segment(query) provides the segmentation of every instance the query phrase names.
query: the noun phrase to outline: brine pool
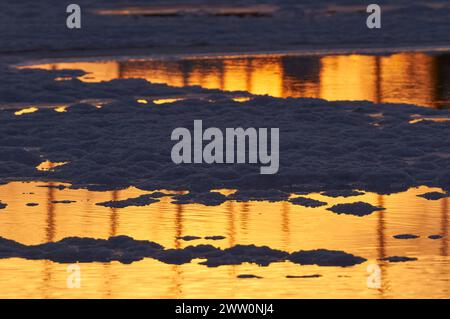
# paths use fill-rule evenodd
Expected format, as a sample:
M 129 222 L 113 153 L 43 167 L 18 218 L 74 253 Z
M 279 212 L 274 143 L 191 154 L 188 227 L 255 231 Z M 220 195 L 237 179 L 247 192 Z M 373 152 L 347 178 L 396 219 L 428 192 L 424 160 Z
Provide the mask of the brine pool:
M 99 238 L 107 238 L 118 235 L 127 235 L 136 239 L 151 240 L 169 248 L 183 248 L 190 245 L 207 244 L 225 248 L 240 244 L 264 245 L 289 252 L 322 248 L 332 250 L 340 250 L 368 259 L 364 263 L 350 267 L 301 266 L 290 262 L 274 263 L 266 267 L 247 264 L 210 268 L 199 264 L 200 259 L 184 265 L 169 265 L 153 259 L 146 259 L 130 264 L 112 263 L 80 263 L 81 287 L 73 289 L 67 287 L 68 265 L 44 260 L 0 259 L 0 296 L 8 298 L 66 298 L 71 297 L 94 298 L 236 298 L 395 298 L 447 298 L 450 292 L 450 265 L 448 236 L 449 224 L 449 199 L 427 200 L 416 195 L 438 190 L 424 187 L 414 188 L 402 193 L 387 195 L 368 193 L 362 196 L 333 198 L 311 193 L 310 198 L 326 201 L 329 206 L 308 208 L 285 202 L 226 202 L 219 206 L 209 207 L 196 204 L 181 205 L 171 204 L 168 196 L 149 206 L 118 209 L 97 206 L 98 202 L 136 197 L 146 192 L 133 188 L 119 191 L 99 192 L 60 187 L 60 183 L 30 182 L 11 182 L 0 187 L 0 199 L 9 206 L 0 211 L 0 236 L 29 245 L 55 241 L 71 236 Z M 362 201 L 387 209 L 366 216 L 338 215 L 325 209 L 332 204 Z M 381 271 L 381 287 L 372 289 L 367 285 L 369 265 L 376 265 Z M 415 261 L 394 263 L 379 260 L 391 256 L 417 257 Z M 392 236 L 404 233 L 418 235 L 418 239 L 397 239 Z M 263 278 L 242 279 L 237 276 L 250 273 Z M 206 236 L 224 236 L 221 240 L 205 240 Z M 184 236 L 202 237 L 192 241 L 182 240 Z M 442 235 L 440 239 L 429 239 L 429 235 Z M 307 276 L 304 278 L 287 278 L 290 276 Z M 27 203 L 39 204 L 30 207 Z M 219 190 L 226 193 L 233 190 Z

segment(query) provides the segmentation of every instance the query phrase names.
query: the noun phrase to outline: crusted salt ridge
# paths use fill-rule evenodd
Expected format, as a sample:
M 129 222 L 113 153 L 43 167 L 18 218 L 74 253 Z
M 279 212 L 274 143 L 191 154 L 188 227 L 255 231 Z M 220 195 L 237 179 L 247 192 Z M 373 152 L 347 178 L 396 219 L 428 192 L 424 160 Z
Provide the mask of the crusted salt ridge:
M 320 201 L 308 198 L 302 197 L 297 197 L 289 200 L 292 203 L 296 205 L 299 205 L 307 207 L 318 207 L 323 206 L 328 204 L 325 202 Z
M 230 200 L 234 200 L 239 202 L 256 201 L 272 201 L 270 202 L 283 201 L 288 200 L 289 196 L 289 193 L 274 189 L 241 189 L 227 197 Z
M 0 104 L 3 108 L 11 103 L 28 104 L 54 104 L 54 103 L 71 105 L 66 111 L 73 114 L 83 115 L 96 114 L 96 106 L 81 101 L 97 100 L 102 101 L 119 101 L 128 100 L 128 105 L 138 108 L 144 106 L 132 98 L 136 96 L 150 96 L 154 99 L 161 97 L 186 97 L 186 94 L 193 95 L 201 95 L 206 99 L 211 95 L 216 99 L 233 97 L 237 94 L 241 96 L 248 96 L 248 92 L 224 92 L 217 89 L 206 89 L 196 86 L 187 86 L 182 88 L 169 86 L 165 84 L 150 83 L 144 79 L 118 79 L 97 83 L 86 83 L 77 78 L 86 74 L 82 70 L 58 70 L 50 71 L 38 69 L 17 69 L 3 63 L 0 57 L 0 72 L 3 76 L 0 80 L 0 86 L 8 89 L 0 91 Z M 64 81 L 56 81 L 61 77 L 68 77 L 72 80 Z M 26 83 L 27 94 L 23 94 L 24 83 Z M 120 109 L 120 104 L 112 103 Z M 153 105 L 153 101 L 149 101 L 148 105 Z
M 202 239 L 202 237 L 196 236 L 186 235 L 188 236 L 177 237 L 178 239 L 186 241 L 189 241 Z M 204 237 L 205 240 L 209 240 L 216 241 L 225 239 L 227 237 L 221 236 L 208 236 Z
M 96 205 L 101 206 L 113 208 L 124 208 L 134 206 L 145 206 L 149 205 L 153 203 L 159 202 L 159 200 L 154 198 L 152 194 L 146 194 L 135 198 L 131 198 L 123 200 L 109 201 L 104 202 L 96 203 Z
M 212 240 L 214 241 L 226 239 L 226 237 L 224 236 L 218 235 L 214 235 L 216 236 L 207 236 L 203 238 L 206 240 Z
M 67 188 L 67 186 L 61 185 L 39 185 L 36 187 L 45 188 L 54 189 L 63 190 Z
M 434 240 L 440 239 L 444 238 L 444 236 L 439 234 L 435 234 L 433 235 L 429 235 L 428 238 Z
M 219 205 L 223 203 L 227 200 L 227 196 L 217 192 L 207 192 L 201 193 L 191 192 L 191 193 L 180 195 L 176 195 L 172 197 L 173 201 L 171 202 L 174 204 L 190 204 L 194 203 L 201 204 L 208 206 L 215 206 Z
M 368 215 L 376 211 L 384 210 L 385 208 L 374 206 L 368 203 L 362 202 L 356 202 L 354 203 L 338 204 L 326 209 L 335 213 L 340 214 L 345 214 L 358 216 L 360 217 Z
M 39 203 L 30 203 L 32 202 L 28 203 L 27 202 L 26 206 L 31 207 L 39 206 Z
M 416 239 L 420 237 L 419 235 L 411 234 L 396 234 L 398 235 L 394 235 L 393 238 L 398 239 Z
M 217 205 L 225 201 L 225 196 L 209 190 L 225 188 L 239 190 L 228 198 L 240 201 L 257 200 L 281 201 L 287 199 L 290 193 L 353 189 L 376 192 L 382 194 L 404 191 L 411 187 L 422 185 L 450 190 L 450 142 L 450 122 L 438 122 L 425 121 L 410 125 L 410 116 L 414 114 L 443 115 L 449 114 L 449 110 L 435 110 L 406 105 L 375 104 L 368 102 L 330 102 L 314 99 L 281 99 L 269 97 L 254 97 L 251 101 L 238 103 L 222 95 L 211 94 L 210 101 L 196 99 L 180 101 L 164 106 L 150 104 L 143 106 L 126 96 L 99 109 L 92 105 L 88 112 L 79 105 L 69 107 L 66 113 L 43 110 L 17 117 L 9 110 L 0 111 L 0 180 L 16 179 L 29 180 L 42 179 L 73 183 L 73 187 L 107 190 L 135 186 L 143 190 L 171 189 L 192 191 L 188 196 L 182 195 L 175 199 L 177 203 L 202 203 Z M 170 154 L 173 143 L 169 138 L 173 129 L 179 127 L 192 128 L 194 119 L 202 119 L 205 126 L 223 128 L 230 127 L 280 127 L 280 170 L 276 175 L 259 175 L 260 165 L 246 164 L 173 164 Z M 42 161 L 42 157 L 54 162 L 69 162 L 51 171 L 39 171 L 34 168 Z M 371 113 L 383 113 L 382 119 L 377 119 L 379 125 L 375 126 Z M 69 86 L 56 93 L 72 92 Z M 129 86 L 109 83 L 112 88 Z M 134 94 L 131 83 L 126 95 Z M 146 82 L 145 88 L 154 86 Z M 189 89 L 176 89 L 186 93 Z M 76 112 L 79 107 L 85 111 Z
M 190 241 L 197 240 L 201 239 L 201 237 L 195 236 L 190 236 L 189 235 L 185 236 L 177 237 L 177 239 L 186 241 Z
M 152 258 L 168 264 L 183 264 L 188 263 L 195 259 L 207 259 L 200 263 L 212 267 L 224 265 L 238 265 L 246 262 L 266 266 L 271 263 L 289 260 L 294 263 L 305 265 L 315 264 L 321 266 L 340 266 L 344 267 L 351 266 L 364 262 L 366 259 L 340 251 L 319 250 L 295 252 L 291 254 L 264 246 L 260 247 L 252 245 L 237 245 L 223 250 L 210 245 L 189 246 L 183 249 L 166 249 L 162 246 L 150 241 L 138 240 L 125 236 L 118 236 L 107 239 L 79 238 L 75 237 L 66 238 L 60 241 L 28 246 L 0 237 L 0 258 L 21 258 L 37 260 L 49 260 L 61 263 L 88 262 L 105 262 L 118 261 L 122 263 L 130 263 L 147 258 Z
M 297 279 L 314 278 L 318 278 L 323 276 L 319 274 L 313 274 L 311 275 L 287 275 L 286 278 L 291 279 Z
M 418 259 L 414 257 L 398 256 L 389 256 L 391 257 L 386 257 L 379 260 L 391 262 L 402 262 L 415 261 Z
M 292 253 L 288 258 L 291 262 L 303 265 L 337 266 L 338 265 L 344 267 L 352 266 L 366 261 L 364 258 L 341 252 L 342 251 L 333 251 L 322 249 L 306 251 L 300 251 Z
M 237 276 L 237 278 L 242 279 L 262 279 L 263 277 L 251 274 L 241 274 Z
M 339 197 L 346 197 L 359 196 L 364 195 L 364 192 L 361 192 L 353 190 L 348 190 L 342 189 L 344 190 L 332 190 L 326 191 L 321 193 L 321 195 L 329 197 L 334 197 L 332 198 Z
M 53 204 L 69 204 L 76 203 L 76 201 L 70 200 L 54 200 L 50 202 Z
M 428 200 L 438 200 L 444 198 L 450 197 L 450 193 L 432 192 L 421 194 L 416 196 L 421 197 L 422 197 Z

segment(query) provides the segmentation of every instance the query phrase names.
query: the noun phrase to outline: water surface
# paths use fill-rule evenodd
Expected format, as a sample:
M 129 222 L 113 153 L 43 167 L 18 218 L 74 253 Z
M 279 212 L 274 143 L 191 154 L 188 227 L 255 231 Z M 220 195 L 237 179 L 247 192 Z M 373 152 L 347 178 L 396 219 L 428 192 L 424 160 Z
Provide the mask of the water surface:
M 195 57 L 171 60 L 154 60 L 146 59 L 74 61 L 32 65 L 26 66 L 51 70 L 70 69 L 81 69 L 88 73 L 80 79 L 89 82 L 108 81 L 119 78 L 143 78 L 155 83 L 163 83 L 173 86 L 197 85 L 206 88 L 230 91 L 245 91 L 255 94 L 266 94 L 277 97 L 297 97 L 320 98 L 333 101 L 338 100 L 365 100 L 381 103 L 405 103 L 438 108 L 450 108 L 450 54 L 433 55 L 424 53 L 399 53 L 388 55 L 335 55 L 313 56 L 277 55 L 259 55 L 208 57 Z
M 168 265 L 149 258 L 126 266 L 117 262 L 81 264 L 82 284 L 81 289 L 67 289 L 67 265 L 46 261 L 32 261 L 14 258 L 0 260 L 0 297 L 60 298 L 75 297 L 210 298 L 250 298 L 255 297 L 294 298 L 353 298 L 360 297 L 375 298 L 400 297 L 423 298 L 448 298 L 450 291 L 450 259 L 448 255 L 449 199 L 429 201 L 416 195 L 435 190 L 423 187 L 388 196 L 369 193 L 362 196 L 343 198 L 332 198 L 312 193 L 311 198 L 325 201 L 330 205 L 319 208 L 307 208 L 284 202 L 255 202 L 241 203 L 230 201 L 216 207 L 197 205 L 173 205 L 168 197 L 150 206 L 114 209 L 97 206 L 98 202 L 135 197 L 145 192 L 132 188 L 120 191 L 100 192 L 42 187 L 60 184 L 39 182 L 29 183 L 15 182 L 0 186 L 0 199 L 9 206 L 0 212 L 0 236 L 29 245 L 59 240 L 71 236 L 102 238 L 118 235 L 127 235 L 137 239 L 153 240 L 169 248 L 182 248 L 189 245 L 208 244 L 224 248 L 240 244 L 265 245 L 290 252 L 321 248 L 344 251 L 366 258 L 368 262 L 349 268 L 334 267 L 300 266 L 289 262 L 275 263 L 265 268 L 249 264 L 211 268 L 198 264 L 199 260 L 180 266 Z M 331 204 L 364 201 L 387 209 L 364 217 L 338 215 L 326 210 Z M 378 264 L 382 272 L 382 285 L 380 289 L 369 289 L 366 284 L 369 264 Z M 390 256 L 417 257 L 417 261 L 402 263 L 389 263 L 378 260 Z M 188 235 L 202 237 L 219 235 L 226 236 L 224 240 L 213 241 L 203 239 L 187 242 L 177 238 Z M 420 235 L 419 239 L 407 240 L 393 239 L 394 235 L 404 233 Z M 285 276 L 320 274 L 320 278 L 289 279 Z M 239 274 L 256 274 L 264 279 L 237 279 Z M 72 204 L 52 204 L 56 200 L 74 200 Z M 427 236 L 440 233 L 444 238 L 432 241 Z M 25 205 L 31 202 L 40 204 L 32 208 Z

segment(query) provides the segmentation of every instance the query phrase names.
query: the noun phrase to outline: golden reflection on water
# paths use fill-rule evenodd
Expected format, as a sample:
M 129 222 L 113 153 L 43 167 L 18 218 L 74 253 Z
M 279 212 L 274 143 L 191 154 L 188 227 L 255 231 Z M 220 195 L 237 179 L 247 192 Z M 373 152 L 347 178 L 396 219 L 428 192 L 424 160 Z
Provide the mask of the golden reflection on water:
M 216 207 L 171 204 L 169 198 L 162 198 L 160 202 L 144 207 L 131 207 L 123 209 L 113 209 L 94 205 L 99 202 L 133 197 L 146 193 L 134 188 L 119 191 L 97 192 L 82 190 L 60 189 L 56 183 L 27 183 L 14 182 L 0 186 L 0 199 L 9 205 L 0 212 L 0 236 L 27 244 L 34 244 L 58 240 L 70 236 L 102 238 L 123 234 L 138 239 L 152 240 L 165 246 L 181 248 L 194 244 L 210 244 L 224 248 L 239 244 L 265 245 L 290 252 L 302 249 L 327 249 L 342 250 L 367 258 L 368 262 L 351 268 L 302 266 L 286 262 L 273 264 L 266 268 L 248 264 L 210 268 L 194 263 L 179 266 L 167 265 L 149 258 L 126 266 L 117 262 L 81 264 L 82 285 L 80 289 L 66 289 L 67 265 L 44 261 L 31 261 L 14 258 L 0 260 L 0 297 L 102 297 L 231 298 L 271 297 L 284 298 L 307 297 L 364 297 L 373 298 L 396 297 L 449 297 L 450 260 L 448 256 L 449 199 L 429 201 L 415 195 L 434 190 L 423 187 L 402 193 L 385 196 L 370 193 L 352 198 L 329 198 L 315 193 L 309 197 L 326 201 L 329 205 L 360 200 L 385 207 L 385 211 L 377 212 L 362 218 L 331 213 L 324 208 L 306 208 L 285 202 L 253 202 L 241 203 L 230 201 Z M 367 274 L 366 267 L 372 263 L 378 263 L 382 271 L 382 288 L 369 290 L 366 285 Z M 417 257 L 418 261 L 403 263 L 387 263 L 376 260 L 393 255 Z M 185 235 L 202 236 L 225 235 L 225 240 L 209 241 L 204 239 L 186 242 L 177 238 Z M 398 240 L 391 237 L 402 232 L 420 235 L 418 240 Z M 242 280 L 235 277 L 246 272 L 264 277 L 260 280 Z M 285 275 L 303 275 L 320 274 L 321 278 L 303 279 L 286 279 Z M 432 240 L 426 237 L 433 234 L 445 235 L 444 239 Z M 71 204 L 53 204 L 55 200 L 74 200 Z M 31 202 L 40 204 L 32 208 L 25 205 Z
M 69 162 L 52 162 L 47 160 L 45 161 L 44 161 L 37 166 L 36 169 L 40 171 L 50 171 L 57 167 L 62 166 L 68 163 Z
M 30 108 L 25 108 L 15 112 L 14 114 L 17 116 L 20 116 L 24 114 L 34 113 L 34 112 L 38 111 L 38 108 L 36 107 L 28 107 Z
M 55 111 L 59 113 L 62 113 L 67 112 L 67 106 L 62 106 L 54 108 Z
M 148 104 L 148 101 L 144 99 L 138 99 L 137 102 L 141 104 Z
M 298 56 L 269 55 L 212 57 L 208 58 L 189 58 L 181 60 L 143 60 L 76 62 L 67 62 L 26 66 L 51 70 L 70 69 L 81 69 L 88 73 L 80 79 L 87 82 L 108 81 L 119 78 L 144 78 L 151 82 L 167 84 L 173 86 L 198 85 L 206 88 L 233 91 L 247 91 L 254 94 L 266 94 L 277 97 L 300 97 L 321 98 L 329 100 L 367 100 L 377 102 L 408 103 L 433 107 L 449 106 L 450 80 L 448 76 L 448 55 L 430 55 L 423 53 L 401 53 L 384 56 L 364 55 L 337 55 L 304 57 Z
M 159 99 L 153 100 L 153 103 L 158 104 L 162 104 L 173 103 L 181 100 L 183 99 L 177 98 L 170 98 L 166 99 Z

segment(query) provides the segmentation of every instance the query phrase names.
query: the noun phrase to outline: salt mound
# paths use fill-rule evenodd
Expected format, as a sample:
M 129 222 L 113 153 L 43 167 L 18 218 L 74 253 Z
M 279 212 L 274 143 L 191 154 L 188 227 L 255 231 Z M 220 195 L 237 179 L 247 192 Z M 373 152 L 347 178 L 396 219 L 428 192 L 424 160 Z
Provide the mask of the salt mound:
M 334 251 L 319 249 L 320 250 L 306 251 L 300 251 L 292 253 L 289 258 L 290 261 L 296 263 L 303 265 L 335 266 L 347 267 L 362 263 L 367 260 L 366 259 L 349 254 L 342 251 Z
M 325 202 L 320 201 L 308 198 L 302 197 L 297 197 L 289 200 L 292 203 L 296 205 L 299 205 L 307 207 L 318 207 L 323 206 L 328 204 Z
M 361 192 L 353 190 L 347 190 L 343 189 L 345 190 L 332 190 L 326 191 L 322 193 L 323 196 L 332 197 L 346 197 L 359 196 L 364 195 L 364 192 Z
M 422 194 L 416 196 L 421 197 L 422 197 L 428 200 L 438 200 L 443 198 L 450 197 L 450 194 L 443 193 L 437 192 L 429 192 Z
M 251 274 L 240 274 L 242 275 L 238 275 L 237 278 L 244 279 L 262 279 L 263 277 Z
M 219 235 L 215 235 L 217 236 L 208 236 L 204 237 L 204 239 L 209 240 L 222 240 L 226 238 L 226 237 Z
M 96 205 L 101 206 L 113 208 L 124 208 L 132 206 L 146 206 L 159 201 L 159 200 L 153 198 L 152 194 L 148 194 L 146 195 L 142 195 L 138 197 L 134 198 L 130 198 L 125 200 L 111 201 L 97 203 Z
M 28 246 L 0 237 L 0 258 L 22 258 L 36 260 L 49 260 L 61 263 L 90 262 L 106 262 L 117 261 L 127 264 L 147 258 L 152 258 L 168 264 L 183 264 L 188 263 L 195 259 L 207 259 L 199 264 L 211 267 L 226 265 L 238 265 L 246 262 L 266 266 L 271 263 L 289 260 L 299 264 L 314 264 L 326 266 L 349 266 L 364 262 L 364 258 L 354 256 L 344 252 L 323 250 L 301 251 L 292 254 L 264 246 L 260 247 L 253 245 L 237 245 L 223 250 L 210 245 L 189 246 L 183 249 L 166 249 L 162 246 L 151 241 L 137 240 L 127 236 L 117 236 L 106 239 L 100 239 L 71 237 L 60 240 L 61 241 Z
M 191 241 L 201 239 L 201 237 L 195 236 L 181 236 L 183 237 L 178 237 L 176 238 L 182 240 L 187 241 Z
M 286 278 L 291 279 L 308 278 L 318 278 L 322 276 L 323 275 L 318 274 L 315 274 L 311 275 L 298 275 L 300 276 L 292 275 L 287 275 Z
M 384 261 L 393 262 L 402 262 L 415 261 L 418 259 L 413 257 L 397 256 L 390 256 L 392 257 L 388 257 L 380 259 L 380 260 Z
M 392 236 L 396 239 L 416 239 L 420 237 L 420 236 L 412 234 L 400 234 Z
M 327 209 L 335 213 L 340 214 L 346 214 L 353 215 L 361 217 L 367 215 L 368 215 L 376 211 L 384 210 L 386 208 L 377 207 L 367 203 L 361 202 L 354 202 L 356 203 L 343 204 L 339 204 L 335 205 Z

